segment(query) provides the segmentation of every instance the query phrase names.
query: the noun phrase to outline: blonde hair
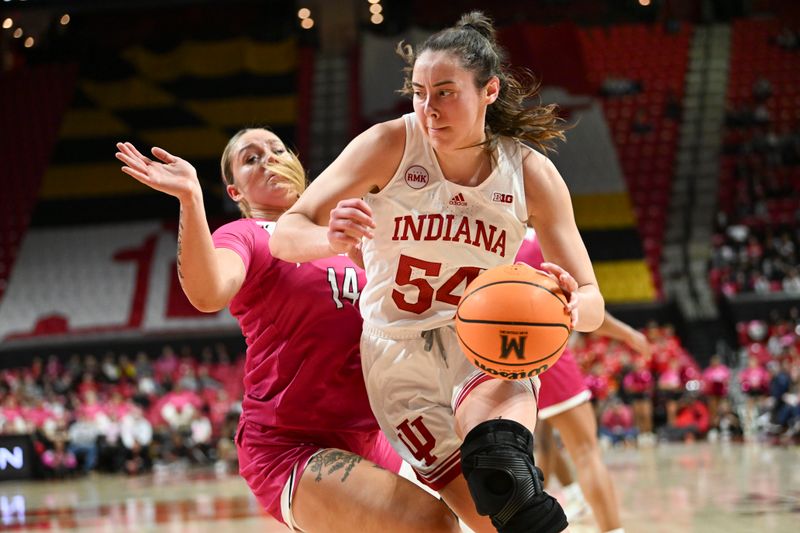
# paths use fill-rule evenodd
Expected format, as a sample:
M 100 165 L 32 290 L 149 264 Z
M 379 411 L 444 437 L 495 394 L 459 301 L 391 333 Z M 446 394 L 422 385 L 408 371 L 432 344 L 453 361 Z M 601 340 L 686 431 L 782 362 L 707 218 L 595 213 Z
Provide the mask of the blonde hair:
M 287 179 L 294 187 L 299 197 L 307 186 L 307 178 L 306 173 L 296 153 L 288 149 L 285 153 L 279 156 L 277 162 L 270 163 L 266 166 L 270 171 Z M 230 138 L 223 152 L 221 159 L 221 174 L 224 185 L 234 185 L 234 179 L 232 167 L 233 159 L 233 149 L 243 135 L 250 131 L 260 129 L 266 131 L 271 131 L 266 128 L 246 128 L 240 130 Z M 241 213 L 244 218 L 251 218 L 250 207 L 243 198 L 237 204 Z

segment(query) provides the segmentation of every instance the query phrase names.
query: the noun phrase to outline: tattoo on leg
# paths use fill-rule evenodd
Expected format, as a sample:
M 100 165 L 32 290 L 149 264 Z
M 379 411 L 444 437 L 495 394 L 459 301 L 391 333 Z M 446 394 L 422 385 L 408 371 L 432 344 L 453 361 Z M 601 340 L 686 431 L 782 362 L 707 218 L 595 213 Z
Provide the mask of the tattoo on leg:
M 338 450 L 326 450 L 313 457 L 308 466 L 312 472 L 316 473 L 315 481 L 320 482 L 324 474 L 332 475 L 338 471 L 343 470 L 343 474 L 341 482 L 345 481 L 354 467 L 362 461 L 362 457 L 351 453 Z

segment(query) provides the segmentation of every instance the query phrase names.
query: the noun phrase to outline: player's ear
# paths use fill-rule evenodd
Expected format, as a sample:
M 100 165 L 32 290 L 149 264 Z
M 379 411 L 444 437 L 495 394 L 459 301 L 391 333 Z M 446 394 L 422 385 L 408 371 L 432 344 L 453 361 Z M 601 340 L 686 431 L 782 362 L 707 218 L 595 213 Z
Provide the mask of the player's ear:
M 485 101 L 487 105 L 492 104 L 499 96 L 500 88 L 500 84 L 498 76 L 492 76 L 487 83 L 485 90 L 486 90 L 485 97 Z
M 226 191 L 229 197 L 234 201 L 238 203 L 242 199 L 242 195 L 239 191 L 238 187 L 232 184 L 228 184 L 226 187 Z

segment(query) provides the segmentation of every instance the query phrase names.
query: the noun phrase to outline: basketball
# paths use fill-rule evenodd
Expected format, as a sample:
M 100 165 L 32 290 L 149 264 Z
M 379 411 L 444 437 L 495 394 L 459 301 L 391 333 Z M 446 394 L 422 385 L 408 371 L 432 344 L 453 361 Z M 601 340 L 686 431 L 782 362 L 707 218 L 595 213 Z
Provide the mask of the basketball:
M 459 343 L 466 357 L 478 368 L 491 376 L 509 380 L 516 380 L 535 376 L 553 366 L 565 349 L 571 330 L 571 319 L 565 308 L 567 299 L 555 280 L 527 265 L 518 263 L 489 269 L 476 278 L 466 289 L 457 308 L 455 325 Z

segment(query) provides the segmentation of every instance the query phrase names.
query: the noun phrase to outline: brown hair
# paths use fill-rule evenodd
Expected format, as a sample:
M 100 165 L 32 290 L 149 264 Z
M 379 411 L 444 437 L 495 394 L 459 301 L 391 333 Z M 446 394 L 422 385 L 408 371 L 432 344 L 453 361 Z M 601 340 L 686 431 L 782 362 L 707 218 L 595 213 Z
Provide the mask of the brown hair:
M 307 186 L 307 179 L 305 171 L 296 153 L 288 149 L 285 153 L 281 155 L 277 162 L 268 164 L 268 169 L 272 172 L 288 179 L 295 189 L 299 197 Z M 265 128 L 244 128 L 235 133 L 228 142 L 221 157 L 221 174 L 224 185 L 234 185 L 234 178 L 232 168 L 233 150 L 240 138 L 246 133 L 255 129 L 271 130 Z M 237 204 L 243 217 L 248 219 L 251 215 L 249 206 L 245 200 L 240 200 Z
M 566 127 L 557 115 L 557 104 L 524 106 L 525 99 L 538 96 L 540 84 L 528 70 L 519 70 L 518 74 L 525 83 L 518 80 L 505 63 L 506 54 L 496 41 L 496 33 L 491 19 L 479 11 L 473 11 L 462 16 L 454 26 L 440 31 L 426 39 L 418 48 L 417 52 L 409 45 L 403 42 L 398 43 L 396 51 L 408 63 L 404 70 L 404 84 L 400 92 L 409 96 L 413 95 L 412 80 L 413 68 L 417 57 L 426 51 L 444 51 L 457 56 L 462 67 L 473 72 L 477 89 L 485 87 L 491 77 L 496 76 L 501 84 L 497 100 L 486 108 L 487 139 L 484 143 L 487 150 L 494 150 L 499 136 L 507 136 L 530 143 L 546 153 L 556 139 L 563 140 Z

